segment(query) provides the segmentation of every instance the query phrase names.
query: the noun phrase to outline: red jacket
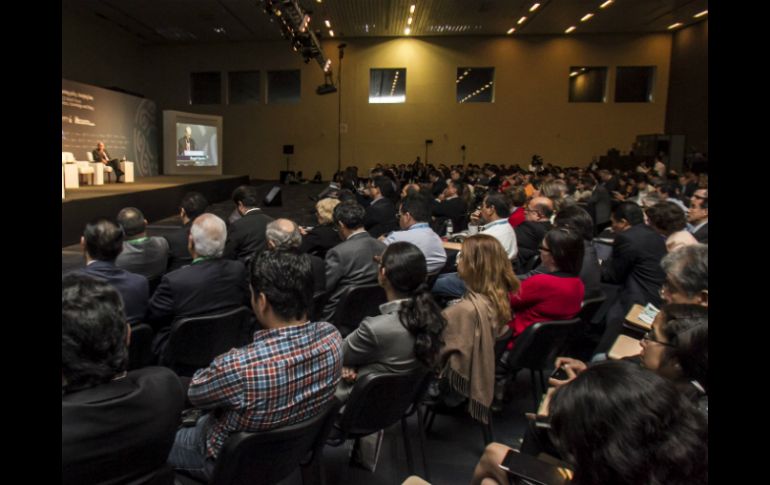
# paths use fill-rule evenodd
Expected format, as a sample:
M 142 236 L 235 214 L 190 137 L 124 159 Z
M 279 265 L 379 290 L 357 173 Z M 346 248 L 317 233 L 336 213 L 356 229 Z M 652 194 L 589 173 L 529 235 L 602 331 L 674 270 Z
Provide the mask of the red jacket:
M 523 207 L 517 207 L 513 213 L 509 216 L 508 221 L 512 227 L 516 227 L 525 221 L 525 211 Z
M 514 339 L 530 326 L 538 322 L 572 319 L 580 312 L 584 294 L 584 285 L 579 277 L 553 274 L 536 274 L 522 281 L 519 291 L 509 296 L 514 318 L 508 325 L 512 330 L 512 335 Z M 509 349 L 513 347 L 510 343 Z

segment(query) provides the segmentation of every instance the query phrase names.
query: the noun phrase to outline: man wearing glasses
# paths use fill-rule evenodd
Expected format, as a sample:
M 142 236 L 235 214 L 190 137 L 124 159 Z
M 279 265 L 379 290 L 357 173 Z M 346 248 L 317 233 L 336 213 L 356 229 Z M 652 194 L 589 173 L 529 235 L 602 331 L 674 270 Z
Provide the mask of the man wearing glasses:
M 688 221 L 690 225 L 688 229 L 699 243 L 708 244 L 708 189 L 697 189 L 690 200 L 691 204 L 688 214 Z

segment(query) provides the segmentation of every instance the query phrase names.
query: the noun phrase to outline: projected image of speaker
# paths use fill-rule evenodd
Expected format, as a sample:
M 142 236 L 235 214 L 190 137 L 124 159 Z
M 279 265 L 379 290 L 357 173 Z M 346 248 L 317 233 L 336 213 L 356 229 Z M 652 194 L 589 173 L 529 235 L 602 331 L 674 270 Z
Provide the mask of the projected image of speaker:
M 263 201 L 263 207 L 277 207 L 282 206 L 282 197 L 281 190 L 280 186 L 274 186 L 268 193 L 265 197 Z

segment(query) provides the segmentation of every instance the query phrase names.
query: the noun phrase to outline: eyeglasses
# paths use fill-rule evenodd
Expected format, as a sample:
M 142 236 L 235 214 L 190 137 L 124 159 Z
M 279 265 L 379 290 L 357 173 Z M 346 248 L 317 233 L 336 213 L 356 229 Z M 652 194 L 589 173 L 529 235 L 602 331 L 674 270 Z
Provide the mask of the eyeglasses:
M 676 347 L 676 346 L 669 343 L 662 342 L 656 339 L 652 330 L 650 330 L 643 335 L 642 339 L 648 341 L 648 342 L 652 342 L 665 346 L 672 347 Z

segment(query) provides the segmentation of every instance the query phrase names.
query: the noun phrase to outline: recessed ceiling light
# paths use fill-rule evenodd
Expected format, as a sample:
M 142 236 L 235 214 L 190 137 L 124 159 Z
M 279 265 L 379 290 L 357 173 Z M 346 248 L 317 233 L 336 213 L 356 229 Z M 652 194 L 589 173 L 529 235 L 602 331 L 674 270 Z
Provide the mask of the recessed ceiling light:
M 708 10 L 705 10 L 699 13 L 694 15 L 694 18 L 699 18 L 708 14 Z
M 331 25 L 329 20 L 325 20 L 325 25 L 326 25 L 328 29 L 329 27 L 330 29 Z
M 578 75 L 579 73 L 576 71 L 574 71 L 570 73 L 570 77 L 573 77 Z
M 601 10 L 602 9 L 609 6 L 614 3 L 614 0 L 607 0 L 601 5 L 600 6 Z
M 534 12 L 536 10 L 540 7 L 540 3 L 536 3 L 532 5 L 529 10 L 530 12 Z
M 568 34 L 572 32 L 577 28 L 575 26 L 570 26 L 569 28 L 564 31 Z
M 411 33 L 411 30 L 408 26 L 407 28 L 405 28 L 404 32 L 407 36 L 408 35 Z
M 412 24 L 413 18 L 411 17 L 409 17 L 407 21 L 407 24 L 410 25 Z
M 414 13 L 415 9 L 416 6 L 414 4 L 410 6 L 410 14 L 413 13 Z
M 508 34 L 513 34 L 511 33 L 515 32 L 515 28 L 512 28 L 508 30 L 507 33 Z
M 581 22 L 584 22 L 588 20 L 594 16 L 594 14 L 592 13 L 588 13 L 581 18 Z
M 683 25 L 681 22 L 678 22 L 673 24 L 668 27 L 668 30 L 671 30 L 679 27 Z
M 527 17 L 526 16 L 522 16 L 518 21 L 517 24 L 519 24 L 519 25 L 526 21 Z
M 330 37 L 334 37 L 334 35 L 335 35 L 333 30 L 329 30 L 329 33 Z

